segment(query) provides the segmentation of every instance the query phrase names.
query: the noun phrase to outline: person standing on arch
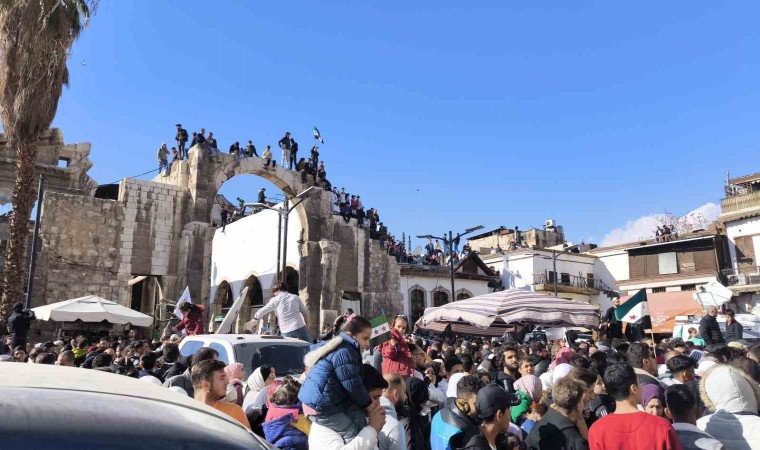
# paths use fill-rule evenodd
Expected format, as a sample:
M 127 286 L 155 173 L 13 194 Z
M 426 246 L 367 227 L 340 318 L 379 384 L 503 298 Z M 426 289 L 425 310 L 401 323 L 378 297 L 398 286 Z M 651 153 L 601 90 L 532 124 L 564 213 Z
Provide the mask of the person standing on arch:
M 287 285 L 283 282 L 277 282 L 273 289 L 274 296 L 265 306 L 255 313 L 254 318 L 254 322 L 259 320 L 271 312 L 274 312 L 277 318 L 282 336 L 287 337 L 293 337 L 309 343 L 313 343 L 313 340 L 307 326 L 308 311 L 302 300 L 296 295 L 287 292 Z
M 286 132 L 283 138 L 278 143 L 282 151 L 282 155 L 281 164 L 284 169 L 289 167 L 291 144 L 292 146 L 292 141 L 290 132 Z

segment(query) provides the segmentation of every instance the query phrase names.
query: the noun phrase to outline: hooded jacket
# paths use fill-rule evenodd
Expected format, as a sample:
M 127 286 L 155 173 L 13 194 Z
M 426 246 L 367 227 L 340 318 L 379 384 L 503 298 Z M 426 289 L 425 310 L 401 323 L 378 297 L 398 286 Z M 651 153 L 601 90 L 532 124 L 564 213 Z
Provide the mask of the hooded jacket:
M 403 425 L 399 422 L 395 406 L 386 397 L 380 397 L 379 401 L 386 413 L 386 422 L 382 429 L 378 435 L 378 450 L 407 450 L 406 433 Z
M 30 310 L 24 311 L 22 303 L 18 303 L 13 306 L 13 312 L 8 320 L 8 331 L 15 336 L 26 337 L 29 330 L 31 321 L 36 319 L 35 312 Z
M 268 442 L 282 450 L 308 450 L 308 436 L 290 424 L 296 420 L 291 414 L 287 414 L 282 417 L 265 422 L 262 425 L 265 437 Z
M 382 364 L 382 373 L 394 373 L 406 378 L 413 375 L 414 365 L 413 359 L 407 343 L 398 331 L 391 329 L 391 335 L 397 342 L 395 347 L 390 340 L 383 343 L 381 347 L 382 355 L 383 359 Z
M 344 409 L 347 403 L 352 403 L 363 409 L 367 407 L 372 403 L 362 379 L 362 360 L 359 349 L 359 344 L 351 337 L 344 332 L 305 356 L 304 361 L 308 374 L 298 396 L 299 400 L 304 404 L 323 414 L 330 414 Z
M 727 449 L 738 450 L 760 449 L 760 417 L 758 417 L 758 406 L 760 406 L 760 387 L 746 375 L 733 367 L 720 365 L 706 373 L 700 383 L 700 394 L 705 405 L 712 413 L 697 420 L 697 427 L 706 432 L 722 443 Z

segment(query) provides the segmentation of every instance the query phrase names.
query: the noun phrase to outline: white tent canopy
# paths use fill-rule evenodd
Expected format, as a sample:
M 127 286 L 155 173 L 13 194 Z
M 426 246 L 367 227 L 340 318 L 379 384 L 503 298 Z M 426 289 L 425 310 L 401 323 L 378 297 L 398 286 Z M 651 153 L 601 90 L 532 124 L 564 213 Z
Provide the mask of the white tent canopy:
M 94 295 L 82 297 L 46 305 L 32 309 L 38 319 L 65 322 L 71 322 L 79 320 L 86 322 L 100 322 L 105 321 L 115 324 L 131 324 L 135 326 L 146 327 L 151 326 L 153 322 L 152 317 L 121 305 Z

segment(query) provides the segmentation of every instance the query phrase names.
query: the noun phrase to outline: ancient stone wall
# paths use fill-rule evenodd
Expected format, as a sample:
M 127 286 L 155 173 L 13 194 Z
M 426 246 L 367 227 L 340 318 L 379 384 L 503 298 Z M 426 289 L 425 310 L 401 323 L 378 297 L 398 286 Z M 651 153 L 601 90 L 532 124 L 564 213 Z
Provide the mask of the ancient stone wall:
M 126 301 L 124 290 L 117 277 L 122 256 L 119 231 L 124 224 L 126 209 L 120 202 L 75 195 L 47 193 L 42 211 L 41 230 L 41 249 L 35 279 L 35 287 L 31 304 L 37 306 L 91 294 L 110 299 Z
M 368 239 L 368 230 L 358 228 L 354 219 L 349 226 L 331 212 L 331 194 L 308 183 L 302 183 L 297 173 L 278 167 L 273 170 L 264 168 L 260 158 L 243 158 L 238 165 L 231 155 L 223 154 L 213 160 L 208 159 L 206 146 L 195 146 L 189 153 L 189 160 L 173 165 L 170 176 L 157 176 L 152 182 L 125 178 L 120 182 L 117 200 L 96 199 L 86 195 L 67 195 L 51 192 L 46 195 L 43 208 L 42 245 L 34 305 L 49 303 L 88 294 L 97 294 L 125 305 L 130 305 L 131 288 L 127 283 L 136 276 L 150 276 L 160 284 L 165 299 L 174 302 L 188 285 L 193 302 L 210 305 L 212 242 L 215 230 L 210 223 L 213 200 L 224 182 L 239 174 L 254 174 L 271 181 L 292 199 L 300 193 L 305 200 L 294 209 L 302 228 L 298 241 L 298 265 L 300 295 L 308 307 L 312 332 L 318 331 L 321 317 L 326 311 L 331 318 L 339 308 L 343 291 L 361 292 L 364 315 L 397 313 L 403 311 L 403 300 L 399 290 L 400 268 L 376 241 Z M 84 148 L 58 145 L 59 155 L 71 151 L 72 161 L 86 165 Z M 87 179 L 68 174 L 68 182 L 82 192 L 88 184 Z

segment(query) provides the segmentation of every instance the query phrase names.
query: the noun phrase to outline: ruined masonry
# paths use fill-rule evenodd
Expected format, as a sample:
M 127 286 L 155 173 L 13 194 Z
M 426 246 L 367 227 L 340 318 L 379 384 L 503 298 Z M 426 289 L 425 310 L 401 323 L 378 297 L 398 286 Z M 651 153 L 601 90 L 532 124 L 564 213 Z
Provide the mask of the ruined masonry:
M 158 312 L 158 290 L 168 301 L 176 301 L 187 285 L 195 303 L 209 305 L 211 246 L 214 229 L 211 223 L 211 212 L 215 197 L 224 182 L 239 174 L 252 174 L 267 179 L 291 198 L 307 189 L 294 172 L 278 167 L 273 171 L 263 169 L 261 158 L 243 158 L 239 167 L 230 155 L 220 154 L 220 162 L 209 161 L 205 147 L 195 146 L 189 151 L 189 159 L 173 165 L 170 176 L 157 176 L 152 182 L 125 178 L 115 186 L 99 186 L 86 174 L 92 165 L 89 159 L 90 144 L 64 145 L 61 131 L 54 129 L 43 139 L 37 168 L 47 175 L 48 183 L 43 204 L 41 233 L 42 243 L 38 260 L 32 306 L 38 306 L 92 293 L 134 308 L 136 283 L 144 283 L 138 302 L 148 298 L 138 309 L 152 316 Z M 309 322 L 314 334 L 322 320 L 331 322 L 340 306 L 343 291 L 361 292 L 364 311 L 403 311 L 403 302 L 399 287 L 400 271 L 395 259 L 382 250 L 377 242 L 369 239 L 368 231 L 336 226 L 330 207 L 330 193 L 320 189 L 311 189 L 306 200 L 295 209 L 304 227 L 299 244 L 299 294 L 310 310 Z M 16 157 L 4 145 L 0 150 L 0 189 L 12 189 Z M 266 300 L 271 286 L 264 286 Z

